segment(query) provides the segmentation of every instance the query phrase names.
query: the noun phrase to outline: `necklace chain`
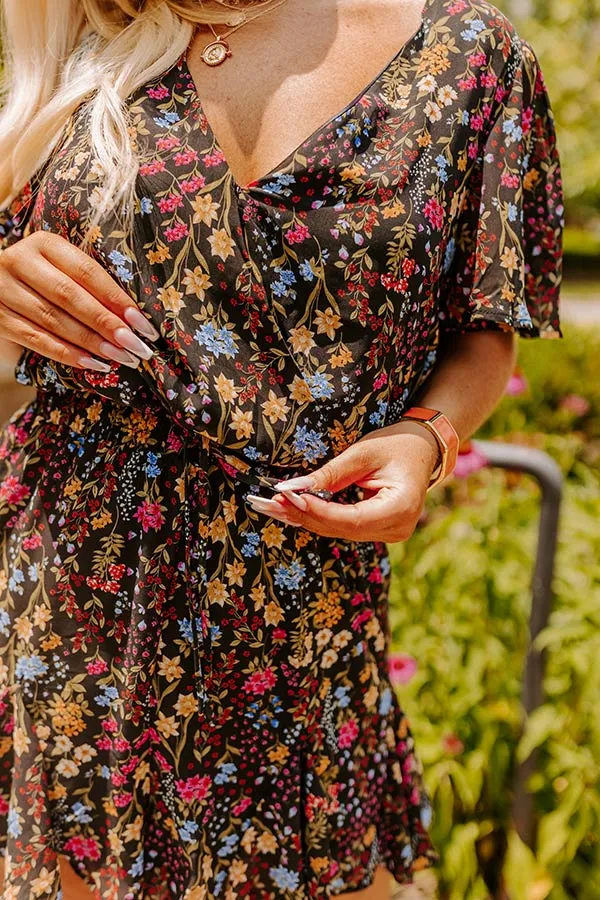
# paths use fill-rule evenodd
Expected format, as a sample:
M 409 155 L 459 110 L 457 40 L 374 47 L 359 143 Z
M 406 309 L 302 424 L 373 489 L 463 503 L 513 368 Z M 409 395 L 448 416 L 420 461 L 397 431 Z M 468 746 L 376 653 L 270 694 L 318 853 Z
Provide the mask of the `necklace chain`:
M 240 22 L 235 22 L 229 30 L 223 33 L 217 33 L 210 22 L 209 26 L 215 38 L 215 40 L 208 43 L 204 48 L 201 54 L 202 59 L 208 66 L 216 66 L 222 64 L 227 58 L 231 56 L 231 52 L 228 42 L 224 39 L 241 27 L 284 4 L 288 0 L 274 0 L 266 9 L 262 9 L 252 15 L 248 15 L 244 10 L 240 14 L 242 18 Z

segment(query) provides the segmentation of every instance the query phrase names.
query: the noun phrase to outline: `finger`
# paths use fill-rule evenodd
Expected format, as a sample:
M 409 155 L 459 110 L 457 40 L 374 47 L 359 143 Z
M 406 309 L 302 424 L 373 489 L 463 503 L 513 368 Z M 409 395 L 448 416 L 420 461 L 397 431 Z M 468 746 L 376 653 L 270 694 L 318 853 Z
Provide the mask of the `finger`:
M 48 333 L 18 313 L 10 312 L 10 322 L 4 327 L 3 316 L 0 310 L 0 327 L 4 336 L 8 339 L 51 360 L 77 368 L 87 368 L 99 371 L 109 372 L 111 368 L 109 364 L 92 358 L 83 353 L 80 348 L 75 346 L 53 334 Z
M 343 452 L 309 474 L 278 482 L 273 486 L 274 490 L 284 489 L 293 490 L 319 490 L 338 491 L 363 479 L 380 467 L 372 447 L 367 447 L 366 442 L 358 441 Z
M 79 355 L 88 358 L 91 354 L 135 368 L 139 366 L 140 358 L 132 353 L 104 339 L 94 331 L 60 308 L 50 303 L 43 297 L 30 288 L 17 282 L 12 289 L 8 300 L 2 303 L 0 317 L 4 323 L 4 333 L 9 329 L 14 334 L 14 326 L 10 321 L 16 316 L 26 320 L 44 335 L 51 335 L 56 339 L 79 349 Z M 21 334 L 15 334 L 15 339 L 24 345 Z
M 115 358 L 111 347 L 120 346 L 142 358 L 151 358 L 153 351 L 130 328 L 126 323 L 79 284 L 39 254 L 34 254 L 25 272 L 16 273 L 24 285 L 40 298 L 43 309 L 43 326 L 49 331 L 60 337 L 64 337 L 88 351 Z M 17 311 L 25 311 L 29 318 L 28 308 L 22 305 L 22 300 L 15 291 L 4 289 L 2 293 L 4 306 Z M 59 312 L 68 314 L 69 320 L 79 322 L 82 327 L 77 330 L 83 342 L 75 339 L 72 325 L 70 334 L 63 334 L 58 323 L 66 321 Z M 107 346 L 101 349 L 101 342 L 106 342 Z

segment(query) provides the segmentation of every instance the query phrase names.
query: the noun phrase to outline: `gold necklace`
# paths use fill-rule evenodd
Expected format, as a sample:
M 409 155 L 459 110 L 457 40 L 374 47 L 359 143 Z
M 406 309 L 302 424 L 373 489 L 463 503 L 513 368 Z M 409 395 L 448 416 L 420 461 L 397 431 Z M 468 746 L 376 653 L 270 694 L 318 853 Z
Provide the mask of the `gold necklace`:
M 218 34 L 209 22 L 209 26 L 215 37 L 215 40 L 208 43 L 203 49 L 200 56 L 204 63 L 212 67 L 220 65 L 229 57 L 232 55 L 230 47 L 228 43 L 224 38 L 228 36 L 239 28 L 251 21 L 282 5 L 288 0 L 279 0 L 267 8 L 249 16 L 243 10 L 240 14 L 242 19 L 224 34 Z

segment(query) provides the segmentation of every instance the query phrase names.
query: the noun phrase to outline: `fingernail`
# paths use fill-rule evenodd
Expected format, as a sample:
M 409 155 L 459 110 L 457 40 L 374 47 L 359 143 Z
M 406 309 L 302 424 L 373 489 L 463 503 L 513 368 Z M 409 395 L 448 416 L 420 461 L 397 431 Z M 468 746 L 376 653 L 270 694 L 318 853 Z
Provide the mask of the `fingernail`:
M 299 509 L 305 511 L 308 509 L 308 503 L 306 499 L 290 490 L 286 489 L 285 492 L 282 488 L 281 494 L 291 502 L 295 506 Z
M 124 313 L 124 317 L 130 326 L 144 336 L 151 340 L 155 340 L 159 338 L 160 334 L 154 327 L 143 315 L 139 310 L 133 307 L 128 307 Z
M 140 363 L 140 359 L 127 351 L 117 347 L 107 341 L 102 341 L 99 346 L 102 353 L 112 359 L 127 366 L 134 368 L 138 367 Z
M 252 495 L 247 498 L 248 504 L 255 510 L 264 514 L 285 515 L 285 512 L 279 503 L 272 500 Z
M 273 485 L 274 490 L 290 490 L 294 491 L 303 490 L 310 490 L 316 487 L 316 479 L 311 475 L 307 475 L 294 478 L 288 480 L 280 481 Z
M 85 368 L 105 373 L 108 373 L 112 370 L 110 365 L 93 358 L 85 356 L 81 356 L 78 360 L 79 364 Z
M 153 350 L 149 347 L 128 329 L 129 328 L 117 328 L 114 335 L 119 344 L 143 359 L 150 359 L 153 355 Z

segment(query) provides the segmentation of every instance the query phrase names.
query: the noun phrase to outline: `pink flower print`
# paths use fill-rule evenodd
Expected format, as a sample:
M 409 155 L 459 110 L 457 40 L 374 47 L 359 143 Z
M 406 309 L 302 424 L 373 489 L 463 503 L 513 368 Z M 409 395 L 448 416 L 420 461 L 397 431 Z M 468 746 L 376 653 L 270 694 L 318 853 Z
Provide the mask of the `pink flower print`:
M 296 244 L 302 242 L 310 237 L 310 233 L 307 226 L 299 223 L 293 229 L 289 229 L 286 234 L 286 239 L 289 244 Z
M 156 146 L 159 151 L 168 151 L 176 147 L 180 146 L 180 139 L 174 136 L 169 136 L 165 137 L 159 137 L 156 141 Z
M 161 173 L 161 172 L 165 171 L 165 160 L 156 160 L 156 161 L 149 163 L 141 165 L 139 169 L 139 174 L 143 176 L 149 176 Z
M 189 227 L 184 223 L 177 223 L 175 226 L 165 229 L 165 237 L 168 242 L 171 243 L 175 241 L 180 240 L 189 234 Z
M 413 677 L 417 670 L 417 662 L 412 656 L 401 653 L 390 653 L 388 656 L 388 668 L 391 685 L 396 686 L 402 684 L 407 684 Z
M 108 670 L 108 665 L 104 659 L 99 658 L 88 663 L 86 667 L 88 674 L 93 675 L 98 675 L 102 674 Z
M 206 183 L 206 179 L 202 176 L 194 176 L 194 178 L 182 181 L 179 186 L 184 193 L 197 193 L 203 188 Z
M 23 549 L 35 549 L 41 546 L 42 542 L 41 535 L 35 534 L 23 539 Z
M 187 165 L 198 160 L 198 151 L 188 148 L 183 151 L 175 155 L 174 159 L 175 165 L 180 166 Z
M 160 100 L 165 99 L 169 97 L 169 91 L 167 87 L 163 85 L 153 88 L 148 88 L 147 91 L 148 96 L 153 99 Z
M 14 476 L 7 476 L 0 485 L 0 499 L 5 500 L 10 504 L 21 502 L 30 496 L 30 488 L 24 485 Z
M 274 686 L 276 682 L 276 677 L 272 669 L 268 668 L 267 669 L 256 671 L 247 679 L 244 685 L 244 690 L 250 694 L 261 695 Z
M 203 776 L 196 775 L 184 780 L 179 780 L 175 782 L 179 794 L 184 801 L 189 803 L 195 800 L 202 800 L 206 798 L 210 789 L 211 784 L 211 780 L 209 776 Z
M 183 206 L 183 200 L 181 196 L 177 194 L 178 195 L 171 195 L 160 199 L 158 203 L 159 209 L 161 213 L 175 212 L 179 208 Z
M 442 206 L 436 198 L 432 198 L 425 204 L 424 213 L 433 228 L 437 229 L 441 229 L 444 221 L 444 210 Z
M 147 532 L 152 529 L 157 530 L 164 524 L 165 519 L 158 503 L 154 502 L 144 501 L 138 508 L 134 517 L 142 526 L 143 531 Z
M 64 849 L 73 854 L 76 859 L 81 860 L 85 859 L 96 860 L 100 859 L 100 852 L 97 844 L 95 840 L 81 836 L 73 836 L 64 844 Z
M 359 732 L 359 728 L 357 723 L 355 720 L 351 720 L 346 722 L 341 726 L 338 738 L 338 747 L 342 748 L 350 748 L 358 736 Z

